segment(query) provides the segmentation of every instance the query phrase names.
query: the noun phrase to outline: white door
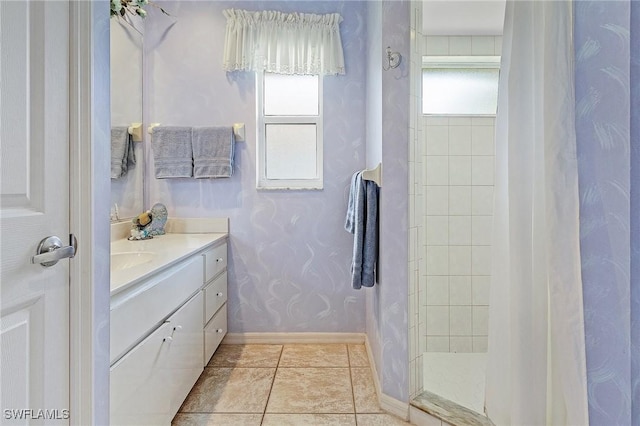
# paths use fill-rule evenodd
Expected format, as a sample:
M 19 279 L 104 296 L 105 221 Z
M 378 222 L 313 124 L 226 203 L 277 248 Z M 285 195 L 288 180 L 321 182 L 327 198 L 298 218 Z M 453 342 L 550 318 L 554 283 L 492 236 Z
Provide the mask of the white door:
M 0 186 L 1 256 L 0 307 L 0 377 L 1 381 L 0 406 L 0 424 L 69 424 L 69 259 L 63 259 L 50 268 L 30 263 L 40 240 L 48 236 L 58 236 L 66 246 L 69 241 L 69 1 L 0 1 L 0 155 L 1 159 Z

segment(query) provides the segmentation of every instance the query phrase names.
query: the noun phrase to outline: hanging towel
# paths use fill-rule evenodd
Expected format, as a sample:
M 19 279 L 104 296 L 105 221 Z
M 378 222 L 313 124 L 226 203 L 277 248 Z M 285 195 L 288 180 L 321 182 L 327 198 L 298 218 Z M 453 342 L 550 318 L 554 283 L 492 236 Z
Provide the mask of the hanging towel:
M 215 178 L 230 177 L 233 173 L 234 149 L 234 140 L 232 127 L 229 126 L 225 127 L 205 127 L 193 128 L 193 136 L 194 178 Z
M 128 170 L 129 164 L 135 164 L 136 160 L 132 138 L 128 131 L 128 127 L 113 127 L 111 130 L 111 179 L 117 179 L 125 175 Z
M 351 270 L 351 283 L 354 290 L 363 287 L 372 287 L 375 282 L 375 272 L 377 260 L 378 242 L 378 187 L 375 182 L 362 179 L 361 172 L 356 172 L 352 178 L 345 228 L 349 232 L 354 234 L 353 255 Z
M 191 177 L 193 170 L 192 141 L 192 131 L 191 127 L 154 127 L 152 137 L 152 144 L 155 169 L 155 177 L 159 179 Z

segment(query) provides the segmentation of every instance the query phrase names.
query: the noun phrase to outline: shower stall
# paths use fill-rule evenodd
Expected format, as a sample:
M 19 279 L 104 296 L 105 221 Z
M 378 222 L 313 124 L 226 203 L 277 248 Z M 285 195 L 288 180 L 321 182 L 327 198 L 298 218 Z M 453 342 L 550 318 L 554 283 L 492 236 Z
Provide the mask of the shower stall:
M 434 396 L 481 415 L 483 411 L 488 325 L 489 293 L 491 266 L 491 232 L 493 207 L 495 119 L 499 57 L 502 46 L 502 37 L 498 35 L 467 35 L 461 36 L 423 35 L 421 25 L 416 24 L 416 36 L 412 38 L 413 46 L 411 94 L 410 171 L 409 185 L 410 203 L 410 377 L 411 396 L 416 406 Z M 421 21 L 421 5 L 416 4 L 414 22 Z M 466 92 L 481 91 L 470 100 Z M 470 85 L 457 94 L 457 89 Z

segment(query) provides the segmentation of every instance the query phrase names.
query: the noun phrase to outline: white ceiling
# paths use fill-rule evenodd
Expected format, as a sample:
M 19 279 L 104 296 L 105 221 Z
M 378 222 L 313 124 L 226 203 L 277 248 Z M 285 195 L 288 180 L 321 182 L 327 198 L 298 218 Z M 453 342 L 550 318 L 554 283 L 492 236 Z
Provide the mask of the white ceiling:
M 423 35 L 502 35 L 506 0 L 423 0 Z

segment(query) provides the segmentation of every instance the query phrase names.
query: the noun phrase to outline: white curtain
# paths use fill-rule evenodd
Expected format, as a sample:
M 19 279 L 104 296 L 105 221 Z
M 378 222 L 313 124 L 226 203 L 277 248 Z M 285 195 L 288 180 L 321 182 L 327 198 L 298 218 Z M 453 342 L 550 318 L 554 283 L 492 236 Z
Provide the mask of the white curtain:
M 230 9 L 223 11 L 227 20 L 223 64 L 223 69 L 227 71 L 264 71 L 285 74 L 325 75 L 345 73 L 343 51 L 339 28 L 342 17 L 336 13 L 322 15 L 303 13 L 286 13 L 275 11 L 252 11 Z
M 485 402 L 486 413 L 496 425 L 588 425 L 588 417 L 581 270 L 579 246 L 579 209 L 575 127 L 572 1 L 507 1 L 496 129 L 496 170 L 492 282 L 491 287 L 488 358 Z

